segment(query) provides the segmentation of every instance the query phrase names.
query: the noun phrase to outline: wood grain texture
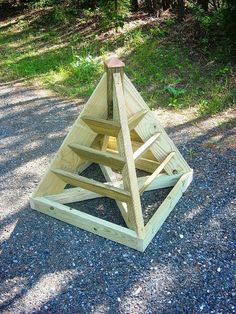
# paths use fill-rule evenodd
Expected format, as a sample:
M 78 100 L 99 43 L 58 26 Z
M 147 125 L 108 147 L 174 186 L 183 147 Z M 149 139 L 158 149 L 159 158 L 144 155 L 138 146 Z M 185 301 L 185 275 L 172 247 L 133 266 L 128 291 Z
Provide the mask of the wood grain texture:
M 97 134 L 90 129 L 82 120 L 81 117 L 84 115 L 89 115 L 95 117 L 101 118 L 105 118 L 107 114 L 107 99 L 106 78 L 106 74 L 104 74 L 90 98 L 86 104 L 81 114 L 75 122 L 71 130 L 66 137 L 51 163 L 46 173 L 42 179 L 38 187 L 34 193 L 33 192 L 33 197 L 53 194 L 62 192 L 66 183 L 62 180 L 52 172 L 50 170 L 53 168 L 58 168 L 63 167 L 63 169 L 67 169 L 68 171 L 75 172 L 81 164 L 85 162 L 78 155 L 72 152 L 68 145 L 69 144 L 75 142 L 83 145 L 90 146 L 93 142 Z M 99 107 L 96 105 L 99 98 Z
M 116 185 L 117 183 L 119 184 L 119 188 L 125 188 L 123 187 L 123 183 L 121 180 L 119 183 L 115 181 L 116 181 L 115 175 L 111 168 L 110 168 L 106 166 L 100 165 L 101 170 L 106 180 L 111 183 L 112 186 L 114 181 L 115 182 Z M 132 224 L 130 224 L 130 221 L 128 215 L 128 210 L 127 203 L 116 200 L 117 207 L 118 207 L 125 222 L 127 226 L 128 227 L 132 229 Z
M 148 178 L 144 183 L 142 187 L 139 190 L 140 193 L 143 193 L 152 182 L 160 173 L 170 161 L 175 155 L 176 154 L 175 152 L 171 152 L 163 161 L 158 167 Z
M 93 199 L 97 198 L 101 198 L 104 196 L 78 187 L 76 188 L 65 189 L 62 193 L 59 193 L 54 195 L 44 196 L 48 199 L 50 199 L 59 203 L 64 204 L 76 202 Z M 163 174 L 158 175 L 145 191 L 150 191 L 158 189 L 170 187 L 174 186 L 182 175 L 183 174 L 176 174 L 171 176 Z M 112 186 L 118 188 L 123 189 L 123 180 L 118 181 L 114 181 L 116 179 L 112 177 L 112 173 L 109 172 L 108 167 L 105 167 L 107 172 L 109 173 L 109 176 L 114 182 L 110 182 L 104 183 Z M 141 187 L 148 178 L 148 176 L 138 177 L 138 186 Z M 123 210 L 126 211 L 126 208 Z
M 142 145 L 134 152 L 133 157 L 135 161 L 145 154 L 156 141 L 160 135 L 160 133 L 157 133 L 152 136 Z
M 125 202 L 130 202 L 131 198 L 131 196 L 129 192 L 125 190 L 113 187 L 109 185 L 105 185 L 105 184 L 92 179 L 89 179 L 79 175 L 75 174 L 59 169 L 52 169 L 52 171 L 67 183 L 72 185 L 73 186 L 77 186 L 107 197 Z
M 131 131 L 132 130 L 136 127 L 143 118 L 148 111 L 148 110 L 143 109 L 145 110 L 141 110 L 137 112 L 128 119 L 129 130 Z
M 99 134 L 102 134 L 111 136 L 116 137 L 118 134 L 120 130 L 120 126 L 118 124 L 111 120 L 100 119 L 96 118 L 92 118 L 87 116 L 83 116 L 82 120 L 95 132 Z
M 113 74 L 114 86 L 114 96 L 113 100 L 114 108 L 114 120 L 121 125 L 121 129 L 117 139 L 118 149 L 120 155 L 125 159 L 126 163 L 122 171 L 122 175 L 123 179 L 124 189 L 130 192 L 131 196 L 131 201 L 127 204 L 128 208 L 128 213 L 129 223 L 136 232 L 140 238 L 144 236 L 144 224 L 140 199 L 138 186 L 134 160 L 132 146 L 131 142 L 127 116 L 125 105 L 126 105 L 124 96 L 123 91 L 122 78 L 119 73 Z
M 157 119 L 152 111 L 148 107 L 142 98 L 126 75 L 124 75 L 124 94 L 126 102 L 126 106 L 127 112 L 129 117 L 131 117 L 136 113 L 145 109 L 149 111 L 140 122 L 135 130 L 145 143 L 154 133 L 161 133 L 161 135 L 156 143 L 154 143 L 151 149 L 154 156 L 159 160 L 163 160 L 170 152 L 175 151 L 176 153 L 175 157 L 165 166 L 165 170 L 166 170 L 168 174 L 173 174 L 175 171 L 180 172 L 187 172 L 191 171 L 191 169 L 186 162 L 182 156 Z
M 68 146 L 83 159 L 91 161 L 95 163 L 100 163 L 104 165 L 109 166 L 113 168 L 118 170 L 122 170 L 124 166 L 125 162 L 123 158 L 117 154 L 113 154 L 105 151 L 101 151 L 93 148 L 82 145 L 76 144 L 77 143 L 73 143 Z
M 117 141 L 115 137 L 110 137 L 109 140 L 107 147 L 109 151 L 117 151 L 118 149 L 117 145 Z M 157 159 L 153 154 L 151 151 L 152 150 L 148 150 L 142 154 L 142 156 L 147 159 L 154 160 L 152 161 L 157 161 Z M 133 152 L 136 152 L 144 143 L 142 142 L 132 141 L 132 148 Z
M 110 58 L 104 62 L 104 66 L 105 70 L 107 73 L 107 100 L 108 114 L 108 118 L 111 119 L 113 118 L 113 84 L 114 86 L 113 75 L 114 73 L 118 73 L 122 76 L 121 77 L 123 81 L 124 72 L 124 68 L 125 64 L 122 61 L 115 57 L 112 57 Z
M 143 244 L 143 250 L 146 250 L 145 249 L 153 238 L 162 225 L 173 209 L 191 182 L 193 177 L 193 173 L 191 170 L 189 173 L 183 174 L 176 184 L 170 192 L 164 201 L 160 206 L 156 212 L 148 222 L 145 227 L 145 238 Z
M 34 199 L 31 199 L 30 203 L 32 208 L 57 219 L 78 227 L 85 230 L 119 243 L 140 251 L 142 251 L 143 247 L 142 242 L 134 231 L 104 220 L 66 206 L 47 199 L 43 197 L 39 197 Z

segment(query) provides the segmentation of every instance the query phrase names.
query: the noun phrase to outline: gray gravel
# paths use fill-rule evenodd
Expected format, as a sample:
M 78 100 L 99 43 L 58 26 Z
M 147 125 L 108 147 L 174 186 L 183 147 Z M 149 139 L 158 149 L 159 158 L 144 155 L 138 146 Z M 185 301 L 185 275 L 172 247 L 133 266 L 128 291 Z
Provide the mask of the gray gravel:
M 213 118 L 196 118 L 193 112 L 189 111 L 175 113 L 158 110 L 157 114 L 184 156 L 195 171 L 193 182 L 152 242 L 144 253 L 140 253 L 126 247 L 81 230 L 34 211 L 29 208 L 29 197 L 36 187 L 50 160 L 57 150 L 81 108 L 70 102 L 50 96 L 46 92 L 15 85 L 0 84 L 0 88 L 1 178 L 1 213 L 0 238 L 1 248 L 0 271 L 1 280 L 0 313 L 236 313 L 235 264 L 235 236 L 233 232 L 235 225 L 235 128 L 235 112 L 229 111 Z M 144 196 L 143 201 L 148 211 L 157 206 L 159 194 L 155 192 Z M 105 199 L 94 207 L 98 215 L 105 215 L 105 203 L 116 213 L 114 202 Z

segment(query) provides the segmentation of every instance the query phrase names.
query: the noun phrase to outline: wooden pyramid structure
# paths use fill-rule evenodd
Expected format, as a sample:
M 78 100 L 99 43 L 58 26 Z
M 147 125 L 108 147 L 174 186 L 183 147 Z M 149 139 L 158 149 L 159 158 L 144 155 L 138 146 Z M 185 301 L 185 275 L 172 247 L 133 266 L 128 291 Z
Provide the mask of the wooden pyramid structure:
M 122 244 L 143 252 L 191 182 L 193 172 L 156 118 L 154 114 L 148 107 L 129 79 L 124 73 L 124 63 L 113 56 L 105 62 L 105 73 L 64 141 L 30 201 L 32 208 L 53 217 Z M 127 227 L 121 226 L 93 216 L 71 207 L 66 204 L 97 198 L 98 197 L 108 197 L 115 200 Z M 140 196 L 143 192 L 168 187 L 173 187 L 163 202 L 147 223 L 144 225 Z M 79 174 L 92 163 L 98 163 L 107 182 L 102 183 Z M 149 175 L 137 178 L 136 169 L 144 170 Z M 122 174 L 122 180 L 117 178 L 115 170 Z

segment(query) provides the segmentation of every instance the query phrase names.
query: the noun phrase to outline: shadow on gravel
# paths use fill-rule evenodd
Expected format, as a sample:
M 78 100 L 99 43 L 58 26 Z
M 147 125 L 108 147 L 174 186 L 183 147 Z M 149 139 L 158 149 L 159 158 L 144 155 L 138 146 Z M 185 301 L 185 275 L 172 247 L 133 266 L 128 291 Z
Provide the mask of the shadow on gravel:
M 9 210 L 9 215 L 1 221 L 1 233 L 3 237 L 1 248 L 1 301 L 0 309 L 2 313 L 160 313 L 234 313 L 233 292 L 235 283 L 233 279 L 233 262 L 235 258 L 233 229 L 234 183 L 235 169 L 233 165 L 235 154 L 231 140 L 233 135 L 233 121 L 220 127 L 209 127 L 206 119 L 206 126 L 199 134 L 198 121 L 194 120 L 167 130 L 195 172 L 193 182 L 145 252 L 141 253 L 104 239 L 31 210 L 28 204 L 28 198 L 35 187 L 48 162 L 48 156 L 56 152 L 68 130 L 78 114 L 73 104 L 48 97 L 34 97 L 29 89 L 27 99 L 13 102 L 10 95 L 5 94 L 1 122 L 3 162 L 0 169 L 3 179 L 2 191 L 5 202 L 4 206 Z M 21 93 L 17 90 L 14 97 L 20 97 Z M 150 206 L 150 200 L 148 196 L 145 203 Z

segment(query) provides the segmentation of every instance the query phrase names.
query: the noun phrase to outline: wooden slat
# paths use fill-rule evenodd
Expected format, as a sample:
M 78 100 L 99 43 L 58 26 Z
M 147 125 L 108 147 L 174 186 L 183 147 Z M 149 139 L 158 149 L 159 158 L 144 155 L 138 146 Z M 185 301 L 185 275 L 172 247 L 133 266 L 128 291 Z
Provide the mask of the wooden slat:
M 173 209 L 191 182 L 192 180 L 193 175 L 193 171 L 190 172 L 182 175 L 181 177 L 167 196 L 164 201 L 160 206 L 155 213 L 148 222 L 145 227 L 145 238 L 143 242 L 143 252 L 153 238 Z
M 110 58 L 104 62 L 104 66 L 107 73 L 107 108 L 108 118 L 113 118 L 113 73 L 120 73 L 120 74 L 123 79 L 124 73 L 124 68 L 125 64 L 122 61 L 115 57 L 112 57 Z
M 176 151 L 176 158 L 173 159 L 166 165 L 165 170 L 170 176 L 174 171 L 181 172 L 187 172 L 191 171 L 191 169 L 180 153 L 159 122 L 155 113 L 150 110 L 145 102 L 134 86 L 125 74 L 124 76 L 124 93 L 126 104 L 126 110 L 129 117 L 131 117 L 137 112 L 144 109 L 148 110 L 147 114 L 144 117 L 137 126 L 135 130 L 144 142 L 152 135 L 157 132 L 161 133 L 161 138 L 151 147 L 151 151 L 152 151 L 157 160 L 163 160 L 167 154 L 171 151 Z
M 104 74 L 101 80 L 86 104 L 81 114 L 77 119 L 73 125 L 70 131 L 63 142 L 60 148 L 56 154 L 48 170 L 42 179 L 38 187 L 34 193 L 33 192 L 33 197 L 43 196 L 46 195 L 59 193 L 63 191 L 65 184 L 66 183 L 62 180 L 51 171 L 52 168 L 60 168 L 64 167 L 70 171 L 75 172 L 81 164 L 85 162 L 78 155 L 71 153 L 71 149 L 67 145 L 74 142 L 76 142 L 83 145 L 90 146 L 93 142 L 96 136 L 96 133 L 89 129 L 83 121 L 82 122 L 81 116 L 86 115 L 86 116 L 90 115 L 95 116 L 99 118 L 105 118 L 107 110 L 107 103 L 106 74 Z M 99 98 L 99 106 L 96 105 Z
M 142 170 L 148 173 L 153 173 L 160 164 L 160 163 L 155 161 L 144 158 L 141 158 L 135 161 L 135 165 L 136 169 Z
M 43 197 L 39 197 L 30 200 L 31 207 L 36 210 L 55 218 L 85 230 L 119 243 L 140 251 L 142 251 L 143 245 L 142 246 L 143 241 L 139 239 L 137 235 L 134 231 L 99 218 L 88 214 L 73 208 L 55 202 L 47 199 Z
M 105 196 L 77 187 L 72 188 L 66 189 L 61 193 L 46 196 L 44 197 L 50 200 L 55 201 L 62 204 L 72 203 L 77 202 L 89 200 L 97 198 L 101 198 Z
M 175 152 L 171 152 L 164 160 L 159 166 L 153 173 L 153 174 L 149 176 L 147 180 L 145 181 L 143 185 L 139 190 L 140 193 L 143 193 L 146 189 L 152 182 L 156 177 L 165 167 L 171 159 L 175 154 Z
M 66 189 L 61 193 L 57 193 L 59 194 L 44 196 L 48 199 L 55 201 L 59 203 L 64 204 L 99 198 L 103 197 L 105 196 L 86 190 L 82 189 L 77 187 L 78 188 L 74 188 Z M 183 174 L 177 174 L 169 176 L 170 175 L 163 174 L 159 174 L 154 180 L 147 188 L 146 191 L 150 191 L 163 188 L 170 187 L 174 186 L 182 175 Z M 104 183 L 110 185 L 117 188 L 123 189 L 123 181 L 121 180 L 119 181 L 110 182 Z M 139 187 L 141 187 L 144 183 L 147 180 L 148 176 L 143 176 L 145 177 L 141 177 L 137 178 Z M 104 167 L 107 168 L 109 167 Z
M 131 196 L 129 192 L 101 183 L 92 179 L 89 179 L 79 175 L 71 173 L 70 172 L 59 169 L 52 169 L 52 172 L 59 176 L 59 177 L 67 183 L 68 183 L 74 186 L 78 186 L 80 187 L 104 196 L 119 200 L 123 202 L 128 202 L 131 200 Z
M 133 116 L 128 119 L 129 130 L 131 131 L 132 130 L 136 127 L 146 114 L 149 111 L 144 109 L 145 110 L 141 110 L 133 115 Z
M 123 169 L 125 163 L 124 158 L 118 155 L 103 151 L 100 151 L 96 149 L 73 143 L 69 145 L 68 146 L 83 159 L 91 161 L 95 163 L 100 163 L 118 170 L 122 170 L 122 167 Z
M 111 120 L 108 120 L 96 118 L 85 116 L 83 116 L 82 119 L 93 131 L 99 134 L 102 134 L 111 136 L 116 137 L 118 134 L 120 130 L 120 125 Z
M 117 207 L 118 207 L 125 222 L 127 226 L 127 227 L 132 228 L 132 223 L 131 225 L 129 220 L 128 213 L 127 203 L 126 203 L 116 200 Z M 115 175 L 111 168 L 106 166 L 100 165 L 101 170 L 106 180 L 112 184 L 113 182 L 111 181 L 116 181 Z M 121 180 L 121 185 L 123 189 L 123 183 Z
M 141 203 L 139 193 L 137 178 L 136 174 L 131 141 L 126 110 L 126 104 L 123 91 L 123 87 L 121 75 L 118 73 L 113 73 L 114 85 L 113 112 L 114 120 L 121 125 L 121 130 L 117 138 L 118 148 L 120 155 L 124 158 L 126 162 L 122 172 L 124 189 L 130 191 L 131 197 L 131 201 L 128 205 L 128 218 L 131 226 L 137 233 L 139 237 L 144 237 L 144 223 L 142 213 Z
M 118 150 L 116 138 L 114 137 L 109 137 L 108 148 L 109 151 L 113 151 L 112 150 L 116 151 Z M 152 153 L 151 150 L 147 150 L 143 155 L 143 157 L 154 161 L 158 161 L 157 160 Z M 132 141 L 132 148 L 133 152 L 134 152 L 141 147 L 144 143 L 145 142 L 142 142 Z
M 149 151 L 149 149 L 158 138 L 160 135 L 160 133 L 158 133 L 152 136 L 141 146 L 134 152 L 133 156 L 134 160 L 136 160 L 140 158 L 148 149 Z
M 149 173 L 153 173 L 160 164 L 159 162 L 145 158 L 142 158 L 142 157 L 135 161 L 135 167 L 138 169 L 145 171 Z M 117 154 L 119 153 L 115 150 L 111 149 L 106 149 L 109 151 L 107 152 L 112 152 L 113 154 Z

